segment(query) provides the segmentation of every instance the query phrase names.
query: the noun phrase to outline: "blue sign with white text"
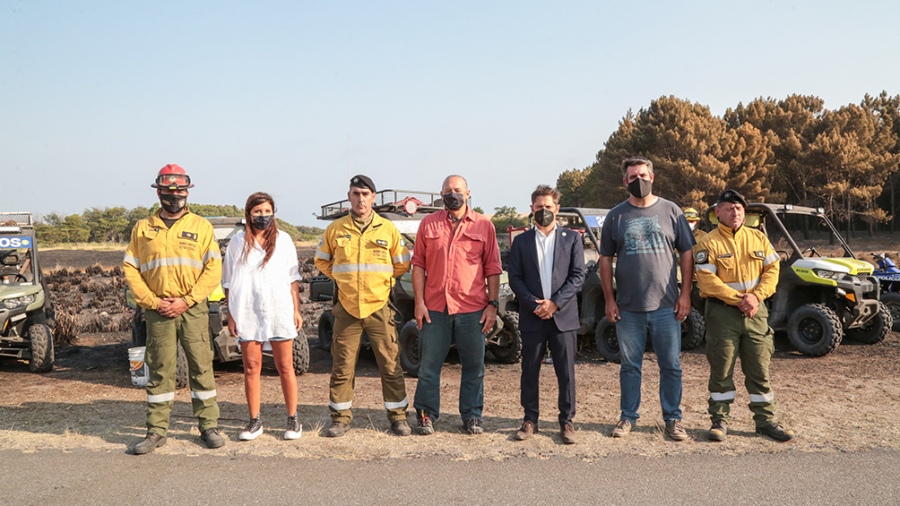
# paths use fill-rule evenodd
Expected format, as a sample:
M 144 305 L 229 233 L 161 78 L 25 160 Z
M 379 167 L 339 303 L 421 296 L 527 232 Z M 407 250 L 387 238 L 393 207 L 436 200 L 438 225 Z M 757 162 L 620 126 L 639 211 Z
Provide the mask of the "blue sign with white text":
M 28 236 L 4 236 L 0 235 L 0 249 L 29 249 L 33 248 L 33 238 Z

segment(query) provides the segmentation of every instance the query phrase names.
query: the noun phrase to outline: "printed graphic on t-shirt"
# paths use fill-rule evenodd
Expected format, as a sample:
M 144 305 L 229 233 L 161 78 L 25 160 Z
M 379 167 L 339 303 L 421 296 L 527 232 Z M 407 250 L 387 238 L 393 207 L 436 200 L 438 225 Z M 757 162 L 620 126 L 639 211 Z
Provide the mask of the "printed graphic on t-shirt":
M 627 220 L 625 224 L 625 234 L 624 255 L 658 254 L 666 251 L 666 238 L 659 224 L 658 216 L 642 217 Z

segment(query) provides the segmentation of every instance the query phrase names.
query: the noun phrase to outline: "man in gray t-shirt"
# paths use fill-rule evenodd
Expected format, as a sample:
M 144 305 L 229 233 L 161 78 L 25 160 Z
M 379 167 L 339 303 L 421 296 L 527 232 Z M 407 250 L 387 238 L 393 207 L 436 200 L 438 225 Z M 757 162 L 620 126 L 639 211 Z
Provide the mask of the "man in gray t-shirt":
M 630 432 L 639 417 L 643 355 L 649 333 L 660 368 L 660 399 L 667 435 L 677 442 L 688 438 L 681 423 L 682 413 L 680 408 L 682 389 L 680 361 L 681 323 L 690 313 L 690 295 L 693 270 L 693 258 L 691 251 L 695 241 L 683 213 L 674 203 L 652 194 L 652 185 L 654 178 L 652 162 L 644 158 L 634 157 L 625 160 L 622 166 L 623 180 L 630 194 L 629 198 L 614 208 L 604 220 L 600 244 L 600 274 L 606 305 L 606 318 L 615 324 L 620 351 L 621 416 L 613 432 L 612 437 L 623 437 Z M 617 294 L 613 291 L 613 257 L 616 257 L 616 278 Z M 682 286 L 678 287 L 676 257 L 682 273 Z

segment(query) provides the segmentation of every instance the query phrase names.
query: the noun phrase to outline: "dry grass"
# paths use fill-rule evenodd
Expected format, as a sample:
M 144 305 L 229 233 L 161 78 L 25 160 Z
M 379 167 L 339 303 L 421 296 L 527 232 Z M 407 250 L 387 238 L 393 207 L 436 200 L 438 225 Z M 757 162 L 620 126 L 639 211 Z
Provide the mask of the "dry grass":
M 41 251 L 70 250 L 93 251 L 124 251 L 127 245 L 123 243 L 105 242 L 88 242 L 84 243 L 58 243 L 39 246 Z
M 442 377 L 443 413 L 433 436 L 400 438 L 390 435 L 373 358 L 364 354 L 357 378 L 352 429 L 343 438 L 331 439 L 319 435 L 328 422 L 328 364 L 317 349 L 313 370 L 299 378 L 300 415 L 305 433 L 299 441 L 282 441 L 285 412 L 277 376 L 272 371 L 263 375 L 262 417 L 266 432 L 254 442 L 238 442 L 237 435 L 248 419 L 239 367 L 217 370 L 217 388 L 221 413 L 220 424 L 230 442 L 222 450 L 210 452 L 201 446 L 186 389 L 178 393 L 168 444 L 157 451 L 164 454 L 275 455 L 297 458 L 323 458 L 362 460 L 437 456 L 453 460 L 568 457 L 591 461 L 615 455 L 642 455 L 656 458 L 682 454 L 741 454 L 791 452 L 850 452 L 876 448 L 900 449 L 900 385 L 896 380 L 900 371 L 900 336 L 892 333 L 885 342 L 874 346 L 846 345 L 828 357 L 809 359 L 785 352 L 777 353 L 772 369 L 779 418 L 798 432 L 797 440 L 783 445 L 754 435 L 746 393 L 740 386 L 728 438 L 724 443 L 706 442 L 706 377 L 708 370 L 704 356 L 698 352 L 684 353 L 684 421 L 691 439 L 681 444 L 665 440 L 657 396 L 658 376 L 652 353 L 645 357 L 642 416 L 635 431 L 627 438 L 613 439 L 608 436 L 618 416 L 618 367 L 601 361 L 593 353 L 582 357 L 577 364 L 578 412 L 575 422 L 579 442 L 571 446 L 561 444 L 555 420 L 555 379 L 549 367 L 542 371 L 541 431 L 529 442 L 511 440 L 521 421 L 518 384 L 519 366 L 488 364 L 485 382 L 484 436 L 465 435 L 457 410 L 460 365 L 446 364 Z M 142 438 L 145 395 L 142 389 L 130 387 L 123 344 L 120 363 L 79 369 L 63 367 L 47 375 L 0 371 L 0 384 L 16 384 L 16 388 L 0 391 L 0 447 L 28 452 L 46 448 L 121 451 Z M 407 392 L 412 399 L 417 380 L 407 377 Z M 736 381 L 742 385 L 743 378 L 738 370 Z M 83 356 L 91 351 L 86 348 L 77 354 Z

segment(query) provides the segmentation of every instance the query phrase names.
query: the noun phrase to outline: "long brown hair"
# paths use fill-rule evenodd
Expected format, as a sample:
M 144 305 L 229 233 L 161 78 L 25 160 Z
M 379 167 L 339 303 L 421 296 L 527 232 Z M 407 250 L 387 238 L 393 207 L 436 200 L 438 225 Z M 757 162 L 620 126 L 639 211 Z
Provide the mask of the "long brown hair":
M 275 208 L 275 204 L 273 198 L 269 194 L 262 192 L 256 192 L 248 197 L 245 207 L 245 238 L 242 256 L 245 261 L 256 242 L 252 223 L 251 210 L 260 204 L 268 202 L 271 206 L 274 214 Z M 273 218 L 273 222 L 263 233 L 263 240 L 261 246 L 265 252 L 265 256 L 260 268 L 264 267 L 273 255 L 275 248 L 278 231 L 277 226 Z

